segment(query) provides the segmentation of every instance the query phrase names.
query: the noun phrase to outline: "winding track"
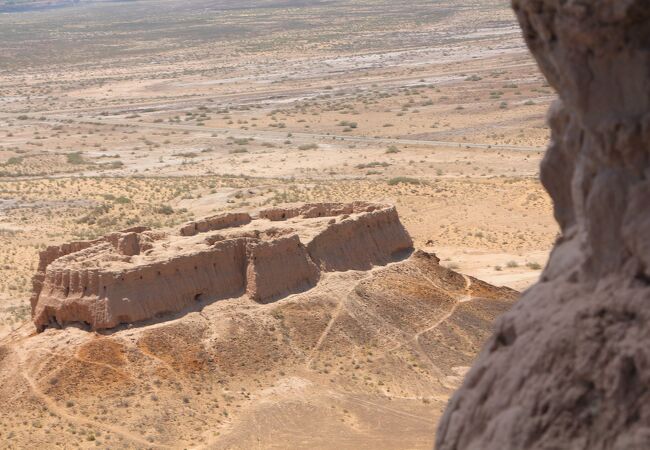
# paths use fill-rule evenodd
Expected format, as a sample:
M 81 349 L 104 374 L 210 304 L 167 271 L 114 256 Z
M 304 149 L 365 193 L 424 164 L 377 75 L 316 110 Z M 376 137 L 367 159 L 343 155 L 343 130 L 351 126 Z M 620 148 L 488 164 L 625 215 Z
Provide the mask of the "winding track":
M 421 336 L 436 329 L 450 318 L 454 314 L 461 303 L 467 302 L 472 300 L 471 292 L 472 280 L 468 275 L 461 274 L 465 281 L 465 290 L 466 294 L 459 298 L 454 304 L 450 311 L 444 315 L 444 316 L 431 326 L 416 333 L 413 339 L 419 351 L 429 360 L 433 367 L 441 373 L 433 360 L 427 352 L 423 348 L 419 340 Z M 441 379 L 441 383 L 444 384 L 442 381 Z
M 78 425 L 82 425 L 89 426 L 109 432 L 121 437 L 138 445 L 139 448 L 171 448 L 171 447 L 159 444 L 154 444 L 120 426 L 116 426 L 100 422 L 84 417 L 72 414 L 60 406 L 50 397 L 39 388 L 37 383 L 24 369 L 24 362 L 21 357 L 20 366 L 20 374 L 25 380 L 31 392 L 45 407 L 58 416 Z
M 545 147 L 523 146 L 449 141 L 435 140 L 388 138 L 362 136 L 340 135 L 316 133 L 292 132 L 293 139 L 303 142 L 311 142 L 328 140 L 332 142 L 364 143 L 375 144 L 383 146 L 390 145 L 408 145 L 426 147 L 449 147 L 485 150 L 504 150 L 526 152 L 545 152 Z M 170 131 L 185 131 L 205 133 L 221 133 L 238 138 L 260 138 L 272 141 L 284 142 L 287 138 L 287 132 L 283 132 L 267 130 L 246 130 L 227 128 L 178 124 L 138 122 L 133 120 L 109 118 L 103 118 L 99 120 L 84 119 L 69 115 L 56 115 L 52 114 L 46 116 L 45 120 L 37 119 L 29 119 L 34 123 L 50 123 L 50 119 L 80 123 L 86 123 L 125 126 L 140 128 L 158 129 Z M 2 114 L 0 117 L 15 118 L 19 114 Z
M 470 301 L 474 298 L 471 294 L 472 280 L 468 275 L 461 274 L 465 281 L 465 289 L 466 294 L 457 299 L 451 309 L 430 326 L 417 332 L 409 339 L 399 343 L 395 346 L 389 349 L 379 357 L 385 357 L 390 354 L 406 345 L 410 342 L 414 342 L 419 352 L 425 356 L 430 362 L 435 370 L 442 374 L 426 351 L 422 347 L 419 341 L 420 337 L 425 334 L 438 328 L 450 318 L 456 311 L 460 304 Z M 420 271 L 423 278 L 437 289 L 442 290 L 436 283 Z

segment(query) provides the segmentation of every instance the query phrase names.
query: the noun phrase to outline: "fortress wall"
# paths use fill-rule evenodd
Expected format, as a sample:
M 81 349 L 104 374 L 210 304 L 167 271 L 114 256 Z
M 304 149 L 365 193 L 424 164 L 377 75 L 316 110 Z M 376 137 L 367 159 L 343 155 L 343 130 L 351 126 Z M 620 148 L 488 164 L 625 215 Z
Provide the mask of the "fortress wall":
M 183 236 L 192 236 L 201 233 L 229 228 L 236 227 L 250 223 L 252 219 L 248 213 L 226 213 L 205 218 L 200 220 L 187 223 L 181 228 L 180 233 Z
M 242 213 L 222 215 L 195 222 L 177 237 L 147 230 L 112 233 L 97 241 L 74 243 L 49 248 L 43 255 L 33 299 L 33 320 L 39 330 L 53 325 L 60 326 L 75 322 L 85 323 L 94 329 L 112 328 L 123 323 L 131 323 L 185 310 L 198 302 L 237 297 L 246 293 L 253 300 L 262 303 L 273 301 L 288 295 L 310 289 L 318 283 L 322 271 L 366 270 L 392 261 L 399 252 L 412 248 L 412 240 L 400 222 L 395 208 L 363 203 L 349 204 L 315 204 L 284 210 L 280 208 L 272 210 L 298 212 L 303 219 L 339 215 L 329 221 L 309 222 L 305 229 L 314 236 L 305 246 L 294 226 L 301 227 L 298 222 L 270 227 L 260 222 L 261 229 L 241 232 L 235 228 L 252 219 L 250 215 Z M 222 232 L 207 235 L 203 241 L 185 239 L 195 233 L 218 230 Z M 175 248 L 184 250 L 179 254 L 173 254 Z
M 291 293 L 304 291 L 315 286 L 320 277 L 320 272 L 309 256 L 305 247 L 300 241 L 298 235 L 292 235 L 268 242 L 263 241 L 251 242 L 248 247 L 247 292 L 250 297 L 259 302 L 268 302 Z
M 316 264 L 324 271 L 368 270 L 374 265 L 385 264 L 391 261 L 396 254 L 412 248 L 413 243 L 409 235 L 401 223 L 395 208 L 391 207 L 364 214 L 358 217 L 351 217 L 332 225 L 315 237 L 307 244 L 308 252 Z

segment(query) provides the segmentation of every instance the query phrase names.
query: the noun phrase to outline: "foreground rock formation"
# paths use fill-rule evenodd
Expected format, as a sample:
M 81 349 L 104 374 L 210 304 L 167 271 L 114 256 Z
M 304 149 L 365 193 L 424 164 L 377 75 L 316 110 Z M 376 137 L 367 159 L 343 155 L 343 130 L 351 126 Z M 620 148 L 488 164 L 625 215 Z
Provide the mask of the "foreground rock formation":
M 358 202 L 351 204 L 310 204 L 289 208 L 275 208 L 261 211 L 253 217 L 247 213 L 226 213 L 186 224 L 177 232 L 167 232 L 138 228 L 117 232 L 93 241 L 76 242 L 47 248 L 41 255 L 38 272 L 34 279 L 34 294 L 32 298 L 32 317 L 38 329 L 72 323 L 84 323 L 95 329 L 103 329 L 153 318 L 160 315 L 182 311 L 196 304 L 247 294 L 253 300 L 263 303 L 314 287 L 323 272 L 366 270 L 389 262 L 412 249 L 412 241 L 399 220 L 395 207 Z
M 542 181 L 555 201 L 555 215 L 563 230 L 540 283 L 527 292 L 515 307 L 498 321 L 497 329 L 449 405 L 440 424 L 437 440 L 438 449 L 650 449 L 650 272 L 650 3 L 639 0 L 598 0 L 592 1 L 514 0 L 514 6 L 528 44 L 552 86 L 559 92 L 560 99 L 551 112 L 552 142 L 542 166 Z

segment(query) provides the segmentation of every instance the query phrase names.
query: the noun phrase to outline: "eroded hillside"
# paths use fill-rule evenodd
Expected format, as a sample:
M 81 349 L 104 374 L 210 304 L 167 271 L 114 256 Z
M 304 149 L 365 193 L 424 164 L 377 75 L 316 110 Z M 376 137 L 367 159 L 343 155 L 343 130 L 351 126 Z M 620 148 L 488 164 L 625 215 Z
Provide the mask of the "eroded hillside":
M 321 261 L 318 282 L 309 289 L 264 304 L 245 291 L 233 298 L 205 302 L 194 308 L 101 332 L 87 331 L 73 324 L 60 329 L 50 327 L 40 334 L 26 326 L 1 341 L 0 393 L 5 400 L 0 407 L 0 434 L 14 448 L 30 445 L 130 448 L 154 447 L 249 448 L 264 444 L 264 448 L 358 448 L 372 443 L 374 448 L 426 447 L 432 445 L 434 425 L 451 392 L 456 388 L 490 330 L 493 319 L 511 306 L 517 293 L 507 288 L 497 288 L 439 265 L 437 256 L 420 251 L 382 260 L 360 248 L 371 264 L 354 267 L 329 267 Z M 318 224 L 349 220 L 392 209 L 355 213 L 338 206 L 341 217 L 321 217 L 319 207 L 271 210 L 263 220 L 269 222 L 300 210 L 303 234 L 318 239 Z M 349 241 L 334 240 L 344 247 L 367 233 L 365 227 L 340 233 Z M 183 227 L 186 234 L 198 227 L 213 227 L 214 219 Z M 380 232 L 396 225 L 388 221 L 379 226 Z M 339 233 L 331 224 L 324 232 Z M 234 228 L 244 231 L 252 224 L 244 224 Z

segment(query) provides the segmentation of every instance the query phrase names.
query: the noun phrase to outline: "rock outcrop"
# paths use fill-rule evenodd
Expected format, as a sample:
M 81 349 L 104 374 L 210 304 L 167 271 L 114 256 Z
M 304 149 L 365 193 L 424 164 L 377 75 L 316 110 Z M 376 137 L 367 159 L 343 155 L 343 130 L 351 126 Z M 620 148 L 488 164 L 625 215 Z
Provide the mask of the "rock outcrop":
M 400 222 L 395 207 L 358 202 L 351 204 L 313 204 L 265 210 L 253 217 L 246 213 L 232 213 L 215 216 L 186 224 L 177 231 L 164 232 L 140 228 L 114 233 L 93 241 L 77 242 L 49 248 L 41 253 L 39 267 L 33 283 L 32 312 L 33 320 L 39 330 L 53 325 L 60 326 L 71 323 L 85 323 L 93 329 L 102 329 L 153 318 L 162 314 L 179 312 L 197 303 L 246 295 L 257 302 L 264 303 L 314 287 L 323 272 L 363 270 L 390 262 L 412 249 L 412 240 Z
M 556 218 L 563 229 L 540 283 L 525 293 L 515 307 L 498 321 L 496 330 L 446 410 L 437 435 L 437 449 L 650 449 L 650 291 L 650 3 L 643 0 L 513 0 L 513 4 L 529 46 L 551 85 L 558 91 L 560 98 L 551 110 L 552 142 L 542 165 L 541 180 L 553 198 Z
M 436 255 L 418 250 L 397 262 L 368 271 L 324 272 L 313 288 L 265 305 L 240 296 L 207 303 L 156 322 L 146 322 L 101 333 L 88 333 L 73 327 L 32 335 L 30 327 L 22 327 L 0 341 L 0 439 L 2 448 L 72 448 L 83 438 L 94 446 L 116 449 L 151 448 L 257 448 L 262 441 L 264 448 L 421 448 L 429 444 L 435 428 L 432 420 L 457 386 L 491 331 L 494 319 L 509 309 L 519 296 L 513 289 L 495 287 L 442 266 Z M 357 213 L 351 213 L 349 219 L 326 217 L 323 222 L 295 217 L 287 228 L 303 229 L 299 235 L 304 247 L 298 247 L 294 232 L 282 232 L 285 223 L 254 219 L 251 228 L 268 231 L 251 254 L 267 262 L 262 266 L 247 265 L 270 289 L 283 289 L 314 269 L 294 273 L 285 261 L 302 260 L 307 241 L 306 228 L 314 235 L 333 218 L 337 221 L 353 219 Z M 277 274 L 284 284 L 266 283 Z M 265 244 L 279 240 L 280 252 Z M 218 233 L 209 232 L 210 241 L 218 242 Z M 222 229 L 221 234 L 251 231 Z M 91 429 L 96 441 L 85 439 Z M 164 287 L 175 289 L 174 279 Z

